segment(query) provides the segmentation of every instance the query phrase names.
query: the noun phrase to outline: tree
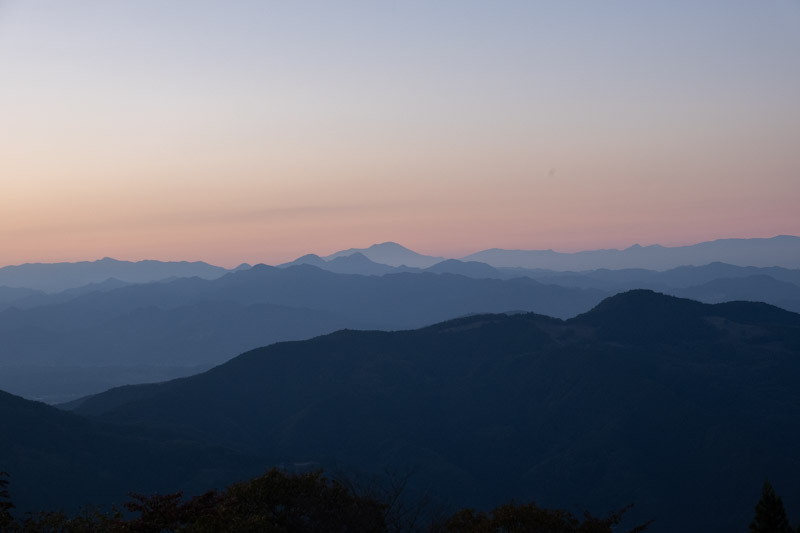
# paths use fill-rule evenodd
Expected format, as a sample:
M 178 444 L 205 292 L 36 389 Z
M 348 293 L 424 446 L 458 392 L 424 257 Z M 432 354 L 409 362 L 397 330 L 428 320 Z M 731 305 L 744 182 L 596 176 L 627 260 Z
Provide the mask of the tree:
M 565 510 L 541 508 L 534 503 L 518 504 L 513 501 L 487 512 L 464 509 L 445 519 L 424 524 L 415 507 L 393 514 L 392 509 L 401 499 L 407 477 L 393 477 L 384 498 L 379 492 L 370 494 L 323 476 L 321 470 L 297 475 L 274 469 L 259 477 L 232 485 L 220 492 L 213 490 L 186 500 L 181 492 L 147 495 L 130 493 L 132 500 L 123 505 L 130 512 L 139 516 L 126 516 L 115 506 L 110 512 L 87 508 L 77 515 L 48 511 L 28 514 L 20 524 L 7 512 L 13 505 L 8 499 L 6 473 L 0 473 L 0 504 L 5 522 L 0 522 L 0 533 L 331 533 L 396 533 L 403 532 L 454 533 L 611 533 L 617 530 L 628 507 L 600 519 L 587 513 L 580 518 Z M 642 533 L 650 522 L 632 528 L 627 533 Z
M 781 497 L 777 496 L 773 488 L 769 482 L 765 480 L 762 490 L 761 498 L 755 507 L 755 514 L 750 526 L 750 533 L 794 533 L 789 523 Z
M 130 494 L 134 500 L 125 504 L 126 510 L 140 515 L 120 524 L 113 530 L 133 533 L 158 533 L 179 531 L 189 533 L 249 532 L 268 533 L 320 533 L 332 531 L 375 533 L 385 533 L 384 504 L 371 498 L 353 494 L 341 484 L 325 479 L 320 472 L 292 475 L 275 468 L 259 477 L 232 485 L 222 492 L 211 491 L 184 502 L 180 492 L 170 494 L 146 496 L 141 494 Z
M 7 478 L 10 475 L 6 472 L 0 470 L 0 531 L 4 531 L 14 523 L 14 519 L 10 512 L 15 507 L 10 498 L 9 492 L 7 488 L 9 482 Z
M 216 514 L 196 524 L 198 531 L 265 532 L 279 532 L 318 533 L 330 531 L 347 531 L 369 533 L 382 533 L 386 531 L 383 504 L 370 498 L 355 495 L 338 482 L 325 479 L 321 471 L 292 475 L 274 468 L 262 476 L 230 486 L 222 496 Z
M 186 523 L 191 521 L 202 514 L 197 503 L 201 501 L 216 500 L 216 492 L 210 492 L 194 498 L 188 503 L 182 503 L 182 491 L 163 495 L 157 494 L 149 496 L 136 493 L 130 493 L 131 501 L 125 503 L 124 507 L 131 512 L 138 512 L 139 516 L 131 520 L 127 525 L 129 530 L 138 533 L 160 533 L 166 531 L 172 532 L 177 530 Z
M 452 516 L 443 527 L 444 533 L 525 533 L 529 532 L 552 533 L 611 533 L 620 522 L 623 516 L 630 506 L 611 514 L 606 519 L 595 517 L 587 513 L 582 521 L 566 510 L 541 508 L 533 502 L 526 504 L 517 504 L 513 502 L 502 505 L 487 513 L 477 512 L 472 509 L 463 509 Z M 650 522 L 633 527 L 628 533 L 641 533 L 651 524 Z

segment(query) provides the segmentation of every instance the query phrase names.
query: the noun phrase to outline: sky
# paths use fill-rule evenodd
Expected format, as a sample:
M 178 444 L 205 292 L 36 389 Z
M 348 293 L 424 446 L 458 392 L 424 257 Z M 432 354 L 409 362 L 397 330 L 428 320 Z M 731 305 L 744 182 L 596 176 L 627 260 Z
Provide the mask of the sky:
M 568 251 L 653 244 L 682 245 L 720 238 L 800 234 L 800 0 L 618 1 L 356 1 L 135 0 L 0 0 L 0 264 L 89 260 L 108 256 L 120 259 L 201 260 L 229 267 L 244 262 L 276 264 L 310 252 L 321 254 L 392 240 L 426 254 L 457 257 L 490 247 Z

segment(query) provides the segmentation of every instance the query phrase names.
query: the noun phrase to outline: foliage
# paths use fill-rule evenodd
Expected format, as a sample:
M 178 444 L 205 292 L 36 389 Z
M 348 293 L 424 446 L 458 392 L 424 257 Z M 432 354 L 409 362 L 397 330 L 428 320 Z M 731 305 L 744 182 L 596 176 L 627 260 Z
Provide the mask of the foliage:
M 175 531 L 184 530 L 200 518 L 213 514 L 221 498 L 216 491 L 210 491 L 193 498 L 187 502 L 182 502 L 183 492 L 178 492 L 164 495 L 156 494 L 149 496 L 133 493 L 129 494 L 133 500 L 124 505 L 128 511 L 139 513 L 139 516 L 126 523 L 126 531 L 141 533 L 159 533 L 165 531 Z
M 585 513 L 582 521 L 566 510 L 541 508 L 536 503 L 518 504 L 513 502 L 502 505 L 487 513 L 466 509 L 459 511 L 446 522 L 442 530 L 447 533 L 611 533 L 620 522 L 628 507 L 611 514 L 604 519 Z M 628 533 L 640 533 L 649 526 L 649 522 L 632 528 Z
M 274 468 L 263 476 L 245 482 L 234 484 L 223 494 L 213 512 L 203 514 L 195 523 L 195 531 L 208 532 L 222 531 L 241 532 L 316 532 L 333 531 L 375 533 L 386 530 L 383 514 L 384 506 L 375 500 L 355 495 L 338 482 L 326 480 L 319 471 L 291 476 Z
M 293 475 L 273 469 L 262 476 L 230 486 L 225 492 L 210 491 L 185 501 L 181 493 L 146 495 L 130 494 L 131 500 L 125 504 L 125 509 L 138 515 L 125 521 L 121 512 L 116 509 L 107 514 L 87 511 L 72 519 L 63 513 L 48 512 L 29 515 L 20 525 L 12 521 L 0 531 L 17 531 L 27 533 L 98 533 L 102 532 L 141 533 L 214 532 L 321 533 L 330 531 L 376 533 L 387 531 L 383 515 L 384 505 L 372 499 L 354 495 L 338 482 L 326 480 L 320 472 Z
M 136 516 L 126 519 L 122 512 L 116 508 L 107 513 L 89 509 L 74 518 L 59 512 L 42 512 L 28 515 L 20 524 L 9 517 L 9 521 L 0 528 L 0 532 L 31 533 L 203 533 L 229 532 L 300 533 L 384 533 L 410 530 L 434 533 L 503 533 L 530 532 L 553 533 L 610 533 L 620 521 L 627 508 L 601 519 L 586 514 L 581 521 L 566 511 L 540 508 L 534 503 L 519 505 L 513 502 L 496 508 L 487 514 L 469 509 L 461 510 L 442 523 L 408 525 L 409 520 L 399 527 L 397 517 L 391 518 L 392 510 L 404 489 L 405 478 L 394 478 L 400 483 L 389 488 L 389 500 L 359 494 L 343 483 L 326 479 L 320 471 L 301 474 L 289 474 L 274 468 L 258 478 L 232 485 L 222 492 L 210 491 L 185 501 L 181 492 L 160 495 L 130 494 L 131 499 L 124 507 Z M 7 499 L 6 481 L 1 478 L 3 490 L 0 495 Z M 633 529 L 628 533 L 639 533 L 646 528 L 647 524 Z
M 108 533 L 125 532 L 129 531 L 119 510 L 115 509 L 107 513 L 96 510 L 85 509 L 82 513 L 77 516 L 71 517 L 63 512 L 41 512 L 28 514 L 19 526 L 8 528 L 12 531 L 17 531 L 21 533 Z
M 15 507 L 10 498 L 9 492 L 7 488 L 8 484 L 8 473 L 0 471 L 0 531 L 1 531 L 10 526 L 13 522 L 13 518 L 10 511 Z
M 793 532 L 788 520 L 782 499 L 777 495 L 769 482 L 765 480 L 762 490 L 761 498 L 755 507 L 755 514 L 750 526 L 750 533 L 793 533 Z

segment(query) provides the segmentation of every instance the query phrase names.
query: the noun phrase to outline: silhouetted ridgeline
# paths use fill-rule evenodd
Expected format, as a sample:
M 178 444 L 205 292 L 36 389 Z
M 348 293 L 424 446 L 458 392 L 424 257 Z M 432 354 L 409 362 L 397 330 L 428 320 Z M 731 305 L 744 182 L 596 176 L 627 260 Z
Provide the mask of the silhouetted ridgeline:
M 412 331 L 389 332 L 345 330 L 307 341 L 282 343 L 251 351 L 203 374 L 162 384 L 119 388 L 72 405 L 77 413 L 128 431 L 172 432 L 189 441 L 227 448 L 244 457 L 261 456 L 265 464 L 311 464 L 352 472 L 381 472 L 385 467 L 413 470 L 412 489 L 458 506 L 475 505 L 486 508 L 512 499 L 600 512 L 634 501 L 631 520 L 656 518 L 652 531 L 685 530 L 690 521 L 696 531 L 731 531 L 749 522 L 759 486 L 767 476 L 784 496 L 791 516 L 798 516 L 800 460 L 796 454 L 800 420 L 800 316 L 764 304 L 740 303 L 708 305 L 645 291 L 634 291 L 609 298 L 590 312 L 566 321 L 532 314 L 471 316 Z M 18 453 L 7 468 L 31 493 L 49 490 L 47 459 L 65 464 L 55 444 L 33 464 L 27 460 L 29 447 L 5 443 Z M 89 462 L 81 479 L 105 483 Z M 3 428 L 6 435 L 25 434 L 25 425 Z M 106 455 L 113 457 L 114 445 L 108 443 Z
M 541 268 L 557 270 L 582 270 L 602 268 L 615 269 L 640 268 L 662 270 L 688 265 L 702 265 L 714 262 L 722 262 L 743 266 L 800 268 L 800 236 L 781 235 L 771 238 L 733 239 L 721 239 L 687 246 L 667 247 L 656 245 L 646 246 L 634 245 L 623 250 L 595 250 L 570 253 L 561 253 L 550 250 L 512 250 L 492 249 L 465 256 L 463 260 L 484 262 L 496 267 L 510 267 Z
M 229 270 L 202 262 L 166 262 L 149 260 L 134 262 L 104 258 L 96 261 L 86 261 L 71 263 L 30 263 L 8 266 L 0 268 L 0 286 L 15 287 L 22 287 L 41 290 L 47 292 L 55 292 L 101 282 L 111 278 L 134 283 L 148 282 L 178 277 L 197 277 L 212 279 L 223 275 Z
M 466 256 L 460 260 L 486 263 L 494 267 L 519 267 L 533 269 L 572 270 L 646 268 L 644 269 L 664 270 L 686 265 L 698 266 L 714 262 L 722 262 L 743 266 L 800 268 L 800 236 L 780 235 L 772 238 L 722 239 L 698 243 L 693 245 L 669 247 L 657 245 L 641 246 L 637 244 L 623 250 L 613 249 L 589 250 L 571 253 L 557 252 L 550 250 L 516 250 L 492 249 L 480 251 Z M 353 248 L 341 251 L 321 259 L 330 260 L 359 253 L 376 263 L 397 267 L 401 266 L 427 268 L 441 262 L 445 258 L 422 255 L 393 242 L 388 242 L 364 248 Z M 316 266 L 322 266 L 318 261 Z
M 324 258 L 327 262 L 342 257 L 350 256 L 356 253 L 360 254 L 374 262 L 397 267 L 402 266 L 421 268 L 427 268 L 443 260 L 443 257 L 437 257 L 420 254 L 396 243 L 392 242 L 386 242 L 379 244 L 375 244 L 367 248 L 353 248 L 346 250 L 339 251 Z

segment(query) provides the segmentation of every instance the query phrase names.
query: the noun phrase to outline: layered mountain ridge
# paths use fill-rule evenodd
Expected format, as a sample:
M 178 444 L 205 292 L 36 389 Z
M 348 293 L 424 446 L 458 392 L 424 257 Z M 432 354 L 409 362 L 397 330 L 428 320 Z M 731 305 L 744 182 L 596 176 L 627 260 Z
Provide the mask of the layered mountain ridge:
M 794 444 L 800 436 L 795 421 L 800 414 L 800 397 L 795 385 L 800 375 L 800 315 L 763 304 L 743 302 L 711 305 L 645 291 L 631 291 L 607 299 L 590 311 L 567 321 L 534 314 L 474 315 L 415 330 L 392 332 L 344 330 L 307 341 L 282 343 L 251 351 L 200 375 L 161 384 L 120 388 L 73 404 L 74 411 L 111 424 L 176 431 L 198 441 L 285 464 L 299 463 L 372 472 L 391 466 L 416 471 L 415 487 L 466 505 L 490 506 L 506 499 L 533 499 L 545 505 L 563 505 L 564 500 L 594 511 L 636 501 L 636 518 L 656 518 L 661 531 L 673 531 L 690 517 L 701 531 L 719 531 L 746 522 L 752 503 L 749 491 L 757 490 L 765 476 L 783 488 L 787 503 L 800 497 L 790 486 L 800 472 Z

